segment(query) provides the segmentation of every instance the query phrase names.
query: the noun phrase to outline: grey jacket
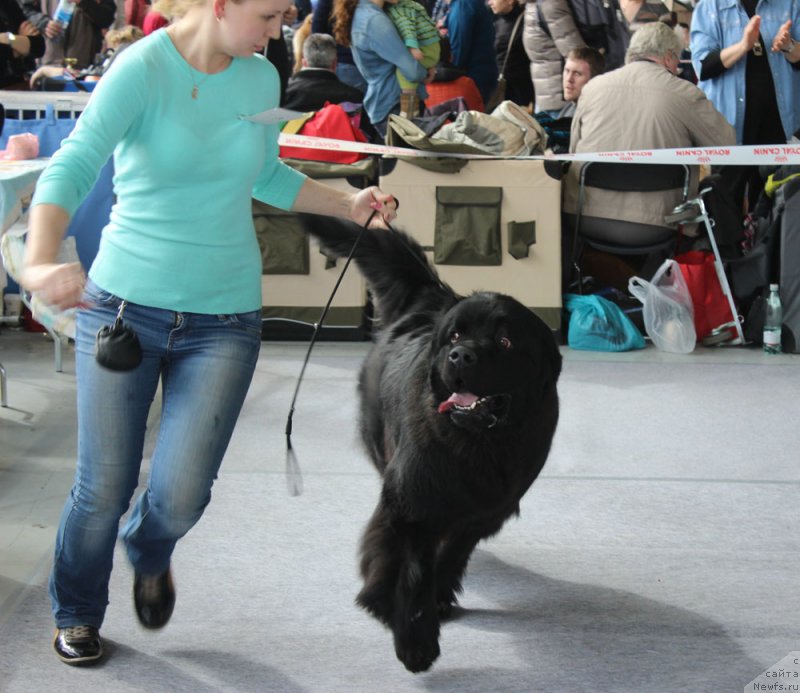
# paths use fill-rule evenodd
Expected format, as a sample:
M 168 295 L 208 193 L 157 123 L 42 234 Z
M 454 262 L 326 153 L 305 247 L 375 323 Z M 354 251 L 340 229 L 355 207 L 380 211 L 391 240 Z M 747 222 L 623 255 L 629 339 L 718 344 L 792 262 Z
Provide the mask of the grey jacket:
M 731 146 L 736 144 L 735 131 L 697 86 L 672 74 L 662 66 L 649 61 L 638 61 L 592 79 L 583 88 L 572 123 L 570 145 L 571 153 L 694 147 Z M 664 225 L 664 217 L 680 200 L 680 190 L 666 193 L 622 193 L 588 188 L 584 204 L 584 213 L 590 216 L 659 225 Z M 580 167 L 573 163 L 563 181 L 563 210 L 569 214 L 575 213 Z M 696 174 L 691 193 L 696 192 Z
M 562 94 L 562 78 L 563 62 L 570 50 L 586 45 L 575 24 L 571 10 L 567 0 L 528 0 L 525 5 L 523 36 L 523 44 L 531 62 L 530 67 L 534 89 L 536 110 L 560 110 L 565 104 Z M 549 35 L 539 24 L 540 15 L 549 30 Z

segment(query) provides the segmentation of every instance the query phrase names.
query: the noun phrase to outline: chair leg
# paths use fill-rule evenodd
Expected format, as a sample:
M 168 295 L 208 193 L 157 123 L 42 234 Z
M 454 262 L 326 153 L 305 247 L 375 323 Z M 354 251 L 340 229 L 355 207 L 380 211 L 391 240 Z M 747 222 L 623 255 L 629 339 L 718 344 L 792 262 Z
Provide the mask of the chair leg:
M 63 359 L 62 361 L 63 342 L 61 336 L 52 332 L 53 335 L 55 348 L 55 370 L 60 373 L 63 372 Z
M 7 393 L 7 382 L 6 371 L 1 362 L 0 364 L 0 407 L 6 408 L 8 406 Z

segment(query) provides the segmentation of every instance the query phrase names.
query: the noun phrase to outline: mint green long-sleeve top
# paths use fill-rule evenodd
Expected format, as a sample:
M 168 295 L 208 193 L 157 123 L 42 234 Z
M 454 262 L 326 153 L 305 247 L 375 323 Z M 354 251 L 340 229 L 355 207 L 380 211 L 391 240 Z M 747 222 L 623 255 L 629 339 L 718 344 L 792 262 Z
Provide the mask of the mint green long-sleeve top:
M 99 82 L 70 136 L 65 140 L 38 181 L 32 204 L 53 203 L 73 213 L 89 192 L 104 164 L 113 153 L 115 203 L 88 276 L 100 287 L 131 302 L 182 312 L 221 314 L 256 310 L 261 308 L 261 257 L 252 221 L 251 197 L 284 209 L 290 209 L 306 177 L 279 162 L 277 125 L 267 126 L 240 119 L 239 115 L 251 115 L 278 106 L 280 82 L 275 68 L 261 56 L 234 58 L 226 70 L 208 76 L 193 70 L 176 49 L 167 32 L 160 29 L 125 50 Z M 197 99 L 192 99 L 193 86 L 197 85 Z

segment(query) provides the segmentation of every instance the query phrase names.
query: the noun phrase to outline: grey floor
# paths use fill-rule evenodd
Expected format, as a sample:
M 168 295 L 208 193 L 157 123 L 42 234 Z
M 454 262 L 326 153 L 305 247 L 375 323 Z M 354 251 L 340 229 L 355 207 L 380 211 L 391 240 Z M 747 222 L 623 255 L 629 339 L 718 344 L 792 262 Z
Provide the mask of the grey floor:
M 562 419 L 546 470 L 523 501 L 521 517 L 475 551 L 459 613 L 442 629 L 442 655 L 430 672 L 414 676 L 395 660 L 390 634 L 355 606 L 357 541 L 378 494 L 378 482 L 355 437 L 355 375 L 367 345 L 321 343 L 315 348 L 295 413 L 293 441 L 304 473 L 304 494 L 291 498 L 286 491 L 284 425 L 306 344 L 265 343 L 251 391 L 205 517 L 178 547 L 173 563 L 179 598 L 173 620 L 162 632 L 146 632 L 137 625 L 131 606 L 131 573 L 121 552 L 117 556 L 104 632 L 110 656 L 102 666 L 81 670 L 59 664 L 51 650 L 52 627 L 45 587 L 57 520 L 72 478 L 75 441 L 74 360 L 68 348 L 64 374 L 53 371 L 53 347 L 44 336 L 1 328 L 0 359 L 8 371 L 9 408 L 0 410 L 0 690 L 7 691 L 516 691 L 759 691 L 751 682 L 799 684 L 785 673 L 798 670 L 800 643 L 800 465 L 798 425 L 799 356 L 770 357 L 749 349 L 700 350 L 683 357 L 653 350 L 618 355 L 565 351 L 565 366 L 560 385 Z

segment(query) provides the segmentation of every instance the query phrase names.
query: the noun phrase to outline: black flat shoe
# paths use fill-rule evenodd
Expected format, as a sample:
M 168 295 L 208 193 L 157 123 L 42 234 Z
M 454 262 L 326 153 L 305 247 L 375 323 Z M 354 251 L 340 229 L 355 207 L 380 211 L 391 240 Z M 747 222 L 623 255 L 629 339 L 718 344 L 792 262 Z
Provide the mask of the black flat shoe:
M 103 655 L 102 641 L 97 628 L 87 625 L 62 628 L 56 630 L 53 646 L 57 655 L 62 662 L 72 665 L 90 665 L 96 663 Z
M 133 587 L 135 611 L 140 622 L 146 629 L 159 629 L 167 624 L 172 614 L 175 603 L 175 591 L 170 569 L 159 575 L 150 575 L 136 574 Z

